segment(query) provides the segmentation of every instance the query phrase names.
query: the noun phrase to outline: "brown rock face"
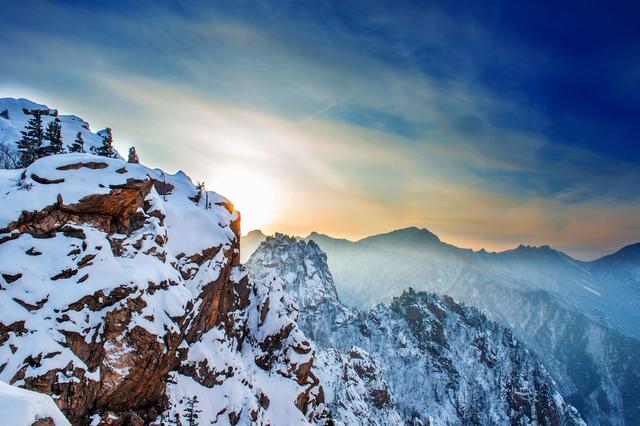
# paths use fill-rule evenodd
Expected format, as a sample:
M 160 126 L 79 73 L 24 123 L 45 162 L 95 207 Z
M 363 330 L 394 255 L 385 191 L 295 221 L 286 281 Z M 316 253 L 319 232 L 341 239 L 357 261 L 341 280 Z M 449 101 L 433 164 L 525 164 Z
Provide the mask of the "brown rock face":
M 138 209 L 144 207 L 144 200 L 153 185 L 152 181 L 142 181 L 130 180 L 124 185 L 119 185 L 111 189 L 110 193 L 105 195 L 99 194 L 86 197 L 76 204 L 66 205 L 60 195 L 57 203 L 40 211 L 32 212 L 24 211 L 18 220 L 11 223 L 5 228 L 0 229 L 0 233 L 13 234 L 14 238 L 24 233 L 29 234 L 37 238 L 47 238 L 62 230 L 67 224 L 87 224 L 107 233 L 118 233 L 129 234 L 134 230 L 140 227 Z
M 233 320 L 229 317 L 229 313 L 237 309 L 244 309 L 248 303 L 247 295 L 248 287 L 246 280 L 241 283 L 234 283 L 229 279 L 232 268 L 238 264 L 238 257 L 235 252 L 238 251 L 235 245 L 226 250 L 219 247 L 210 248 L 186 258 L 185 263 L 189 269 L 180 269 L 184 277 L 191 277 L 203 264 L 212 260 L 221 249 L 226 260 L 226 264 L 217 279 L 205 285 L 201 294 L 202 305 L 198 312 L 193 318 L 186 333 L 187 342 L 192 343 L 196 341 L 205 333 L 214 327 L 224 322 L 229 333 L 233 331 Z M 193 265 L 198 265 L 194 269 Z

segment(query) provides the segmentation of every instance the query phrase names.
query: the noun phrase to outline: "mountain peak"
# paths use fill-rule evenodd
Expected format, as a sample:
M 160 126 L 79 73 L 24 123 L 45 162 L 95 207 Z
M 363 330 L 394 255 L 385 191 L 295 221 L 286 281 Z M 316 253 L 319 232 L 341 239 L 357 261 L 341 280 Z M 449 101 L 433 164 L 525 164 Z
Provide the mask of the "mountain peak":
M 623 247 L 615 253 L 613 254 L 616 255 L 627 255 L 640 256 L 640 242 L 632 244 Z
M 327 265 L 326 255 L 313 240 L 305 240 L 283 234 L 277 233 L 273 236 L 267 236 L 250 258 L 246 265 L 251 273 L 263 275 L 265 271 L 274 273 L 282 278 L 285 283 L 286 293 L 301 307 L 315 307 L 326 301 L 338 301 L 337 293 L 332 276 Z
M 325 243 L 329 242 L 336 243 L 344 243 L 351 244 L 354 242 L 345 238 L 339 238 L 333 237 L 329 235 L 313 231 L 303 239 L 311 242 L 311 240 L 317 243 Z
M 379 244 L 386 245 L 390 243 L 393 244 L 399 244 L 407 248 L 418 248 L 430 246 L 440 246 L 442 243 L 439 237 L 425 228 L 419 228 L 414 226 L 414 227 L 403 228 L 388 232 L 367 237 L 358 241 L 358 243 L 365 244 Z
M 520 244 L 516 248 L 496 253 L 499 255 L 507 256 L 541 258 L 569 258 L 568 255 L 547 245 L 537 246 Z
M 632 244 L 623 247 L 617 251 L 609 255 L 603 257 L 594 261 L 594 263 L 599 264 L 611 263 L 620 264 L 636 264 L 640 263 L 640 242 Z
M 259 229 L 255 229 L 250 231 L 243 237 L 256 238 L 264 238 L 267 236 Z

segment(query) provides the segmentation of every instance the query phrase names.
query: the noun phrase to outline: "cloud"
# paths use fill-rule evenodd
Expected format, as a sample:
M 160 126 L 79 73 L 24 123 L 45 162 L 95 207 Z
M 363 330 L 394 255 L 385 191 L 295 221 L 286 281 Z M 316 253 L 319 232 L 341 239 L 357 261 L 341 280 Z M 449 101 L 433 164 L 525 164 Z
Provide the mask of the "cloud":
M 0 18 L 9 35 L 0 52 L 0 85 L 25 88 L 67 112 L 78 113 L 96 125 L 114 127 L 119 150 L 134 142 L 146 162 L 172 171 L 179 167 L 233 199 L 234 181 L 250 175 L 275 189 L 278 208 L 266 229 L 301 234 L 315 230 L 352 238 L 409 225 L 427 226 L 449 241 L 477 248 L 499 249 L 521 243 L 549 243 L 585 257 L 639 237 L 638 213 L 640 176 L 634 164 L 554 140 L 547 130 L 551 119 L 517 96 L 503 96 L 482 83 L 482 74 L 496 54 L 509 72 L 532 73 L 547 61 L 542 52 L 513 42 L 494 52 L 494 30 L 462 15 L 455 19 L 437 7 L 383 14 L 374 7 L 354 10 L 351 6 L 321 6 L 312 12 L 263 3 L 252 14 L 231 3 L 214 8 L 199 5 L 178 9 L 155 2 L 125 10 L 116 6 L 97 11 L 42 2 L 13 13 L 21 19 Z M 616 218 L 603 224 L 602 217 Z M 26 13 L 34 8 L 42 13 Z

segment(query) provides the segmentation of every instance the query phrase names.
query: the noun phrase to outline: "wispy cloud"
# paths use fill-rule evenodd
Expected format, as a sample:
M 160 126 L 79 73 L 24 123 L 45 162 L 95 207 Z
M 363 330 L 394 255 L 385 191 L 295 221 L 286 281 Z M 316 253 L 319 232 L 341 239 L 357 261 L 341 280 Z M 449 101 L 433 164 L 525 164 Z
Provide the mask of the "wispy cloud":
M 126 10 L 116 7 L 98 10 L 40 2 L 20 6 L 0 20 L 9 33 L 0 50 L 0 86 L 26 88 L 58 107 L 115 129 L 121 149 L 134 142 L 147 162 L 171 170 L 181 168 L 233 199 L 235 180 L 250 176 L 275 189 L 278 209 L 265 228 L 300 234 L 316 230 L 353 238 L 410 224 L 430 227 L 448 241 L 474 247 L 503 248 L 520 243 L 549 243 L 587 257 L 639 238 L 640 175 L 635 164 L 555 140 L 548 130 L 552 119 L 516 94 L 505 95 L 484 83 L 484 74 L 498 55 L 509 73 L 534 73 L 548 61 L 543 52 L 513 41 L 495 50 L 494 28 L 434 7 L 383 14 L 373 4 L 354 17 L 352 6 L 322 5 L 312 12 L 262 2 L 251 12 L 235 4 L 198 5 L 178 9 L 154 2 Z M 617 219 L 604 223 L 603 216 Z M 500 9 L 487 13 L 499 16 Z

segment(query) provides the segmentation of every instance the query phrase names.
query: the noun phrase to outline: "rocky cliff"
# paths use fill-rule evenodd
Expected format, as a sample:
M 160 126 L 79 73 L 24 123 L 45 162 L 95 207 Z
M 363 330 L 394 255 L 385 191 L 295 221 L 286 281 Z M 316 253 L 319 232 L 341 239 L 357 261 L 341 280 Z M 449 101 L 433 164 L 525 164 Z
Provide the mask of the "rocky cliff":
M 26 169 L 0 170 L 0 324 L 0 381 L 49 395 L 73 424 L 149 424 L 186 423 L 193 404 L 201 423 L 240 424 L 278 424 L 283 415 L 297 425 L 322 417 L 323 393 L 314 370 L 314 349 L 298 328 L 277 278 L 251 282 L 239 264 L 239 215 L 229 201 L 211 191 L 205 198 L 184 174 L 167 175 L 139 164 L 85 154 L 67 154 L 41 158 Z

